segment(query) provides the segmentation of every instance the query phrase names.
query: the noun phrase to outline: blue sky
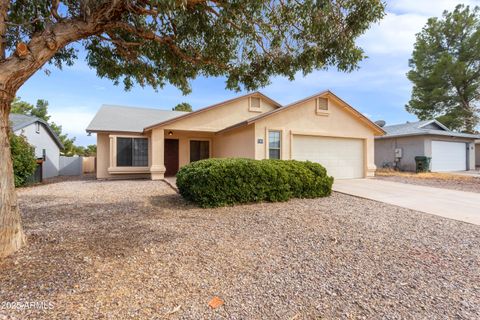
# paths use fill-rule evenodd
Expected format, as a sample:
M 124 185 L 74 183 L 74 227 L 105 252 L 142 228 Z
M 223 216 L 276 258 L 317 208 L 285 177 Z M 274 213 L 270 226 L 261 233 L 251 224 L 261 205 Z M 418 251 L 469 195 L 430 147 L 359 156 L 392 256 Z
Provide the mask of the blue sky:
M 387 0 L 387 16 L 378 24 L 374 25 L 358 40 L 358 44 L 365 50 L 368 58 L 361 63 L 359 70 L 351 73 L 340 73 L 334 70 L 313 72 L 304 78 L 301 74 L 292 82 L 280 77 L 271 79 L 271 84 L 259 90 L 284 105 L 329 88 L 372 120 L 384 119 L 389 124 L 415 120 L 415 116 L 407 113 L 404 106 L 408 102 L 411 92 L 411 85 L 405 75 L 408 70 L 408 60 L 412 51 L 416 33 L 420 31 L 430 16 L 440 16 L 444 9 L 452 10 L 459 2 L 450 0 Z M 60 70 L 47 66 L 51 73 L 48 77 L 44 71 L 38 71 L 17 93 L 23 100 L 33 103 L 38 99 L 47 99 L 50 104 L 49 108 L 53 121 L 61 125 L 68 134 L 77 138 L 77 144 L 84 145 L 95 144 L 95 136 L 87 136 L 85 132 L 86 127 L 98 109 L 103 104 L 114 104 L 169 109 L 181 102 L 189 102 L 195 110 L 242 94 L 225 90 L 225 83 L 223 78 L 199 78 L 191 82 L 192 93 L 186 96 L 173 86 L 167 86 L 156 93 L 153 89 L 136 87 L 126 93 L 121 86 L 115 86 L 110 80 L 97 78 L 95 70 L 89 69 L 81 57 L 85 55 L 80 51 L 80 58 L 74 66 Z M 464 0 L 463 4 L 480 5 L 480 0 Z

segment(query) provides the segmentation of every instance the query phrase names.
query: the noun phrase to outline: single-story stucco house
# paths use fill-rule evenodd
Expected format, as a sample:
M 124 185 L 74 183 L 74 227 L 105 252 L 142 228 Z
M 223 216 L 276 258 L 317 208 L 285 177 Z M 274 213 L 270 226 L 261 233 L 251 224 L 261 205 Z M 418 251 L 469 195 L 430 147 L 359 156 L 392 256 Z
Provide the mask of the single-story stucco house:
M 107 105 L 102 106 L 87 128 L 87 132 L 97 134 L 97 179 L 148 177 L 155 180 L 176 174 L 179 168 L 193 161 L 212 157 L 216 158 L 237 157 L 256 159 L 286 159 L 309 160 L 321 163 L 336 179 L 349 178 L 359 178 L 374 175 L 375 170 L 374 157 L 374 137 L 385 133 L 382 129 L 330 91 L 326 91 L 284 106 L 259 92 L 248 94 L 188 113 L 181 112 Z
M 454 132 L 436 120 L 427 121 L 409 122 L 402 124 L 383 126 L 386 134 L 375 138 L 375 162 L 378 168 L 387 167 L 396 167 L 401 170 L 410 171 L 415 171 L 415 156 L 424 156 L 431 157 L 431 164 L 430 169 L 434 172 L 439 172 L 475 170 L 475 140 L 480 137 L 476 135 Z
M 29 144 L 33 146 L 35 150 L 35 155 L 37 159 L 42 159 L 42 178 L 47 178 L 54 177 L 59 175 L 60 161 L 60 150 L 64 148 L 63 144 L 55 133 L 45 121 L 36 117 L 20 114 L 10 114 L 9 117 L 13 133 L 17 135 L 21 135 L 25 136 Z

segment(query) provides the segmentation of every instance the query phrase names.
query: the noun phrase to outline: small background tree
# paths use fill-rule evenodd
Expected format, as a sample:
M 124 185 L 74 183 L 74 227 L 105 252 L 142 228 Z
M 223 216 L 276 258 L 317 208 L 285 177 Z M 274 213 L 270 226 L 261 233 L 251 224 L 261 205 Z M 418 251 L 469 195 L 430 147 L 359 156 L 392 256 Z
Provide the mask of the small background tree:
M 37 167 L 34 149 L 27 141 L 25 137 L 21 135 L 16 135 L 11 132 L 10 136 L 11 156 L 13 164 L 14 175 L 14 179 L 15 187 L 23 186 L 27 183 L 29 178 L 33 175 Z
M 442 18 L 430 18 L 424 28 L 417 36 L 412 57 L 409 62 L 411 69 L 406 76 L 413 82 L 413 89 L 411 99 L 406 107 L 407 111 L 416 115 L 421 121 L 436 118 L 451 129 L 470 133 L 474 133 L 479 122 L 480 78 L 480 8 L 476 7 L 472 9 L 468 6 L 458 5 L 453 12 L 444 12 Z
M 173 108 L 172 109 L 173 111 L 177 111 L 192 112 L 192 107 L 189 103 L 183 102 L 178 104 Z

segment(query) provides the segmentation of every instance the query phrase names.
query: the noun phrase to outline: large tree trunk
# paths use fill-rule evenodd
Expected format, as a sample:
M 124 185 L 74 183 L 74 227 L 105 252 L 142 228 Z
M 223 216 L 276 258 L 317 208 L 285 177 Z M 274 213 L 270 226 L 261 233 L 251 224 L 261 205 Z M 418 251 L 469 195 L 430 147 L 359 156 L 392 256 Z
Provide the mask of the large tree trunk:
M 469 103 L 465 103 L 464 105 L 465 121 L 465 132 L 472 134 L 476 133 L 475 132 L 475 129 L 478 123 L 478 119 L 476 113 L 474 109 Z
M 21 248 L 27 242 L 22 228 L 15 190 L 14 181 L 13 166 L 11 156 L 9 140 L 9 113 L 12 100 L 11 96 L 4 93 L 0 95 L 0 258 L 7 256 Z
M 5 20 L 10 1 L 0 0 L 0 258 L 7 256 L 22 247 L 26 241 L 21 225 L 21 219 L 18 208 L 14 185 L 14 179 L 9 142 L 9 117 L 10 105 L 16 92 L 26 81 L 61 49 L 70 43 L 96 35 L 115 27 L 115 23 L 121 19 L 128 1 L 114 1 L 105 3 L 93 12 L 83 17 L 62 20 L 52 24 L 48 24 L 46 29 L 32 35 L 28 43 L 18 43 L 15 52 L 5 59 Z

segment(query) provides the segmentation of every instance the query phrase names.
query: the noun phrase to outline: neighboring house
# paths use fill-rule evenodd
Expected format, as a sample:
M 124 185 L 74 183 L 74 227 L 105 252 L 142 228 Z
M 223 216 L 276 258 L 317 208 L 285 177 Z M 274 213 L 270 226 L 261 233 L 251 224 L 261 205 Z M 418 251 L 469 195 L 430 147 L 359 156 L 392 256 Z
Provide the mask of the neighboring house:
M 475 141 L 475 161 L 477 169 L 480 169 L 480 139 Z
M 309 160 L 318 162 L 325 166 L 329 174 L 337 178 L 360 178 L 374 175 L 375 170 L 374 157 L 374 136 L 385 134 L 382 129 L 330 91 L 326 91 L 302 100 L 283 106 L 259 92 L 255 92 L 188 113 L 172 111 L 105 105 L 101 107 L 88 127 L 87 132 L 97 133 L 97 179 L 149 177 L 154 180 L 176 174 L 179 168 L 191 162 L 212 157 L 218 158 L 237 157 L 256 159 L 286 159 Z
M 11 123 L 12 131 L 17 135 L 24 135 L 29 143 L 35 148 L 35 155 L 37 159 L 43 159 L 42 168 L 42 177 L 46 178 L 58 176 L 59 172 L 59 164 L 60 150 L 63 149 L 63 145 L 57 136 L 45 121 L 36 117 L 19 114 L 10 114 L 9 119 Z
M 431 157 L 431 171 L 437 172 L 458 171 L 471 170 L 475 169 L 475 139 L 479 139 L 478 135 L 460 133 L 452 131 L 436 120 L 429 121 L 409 122 L 402 124 L 386 126 L 382 127 L 386 131 L 386 135 L 375 138 L 375 162 L 378 167 L 397 167 L 401 170 L 410 171 L 415 171 L 415 156 L 424 156 Z

